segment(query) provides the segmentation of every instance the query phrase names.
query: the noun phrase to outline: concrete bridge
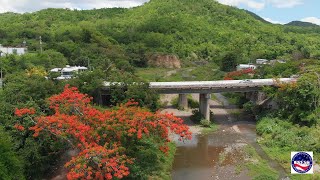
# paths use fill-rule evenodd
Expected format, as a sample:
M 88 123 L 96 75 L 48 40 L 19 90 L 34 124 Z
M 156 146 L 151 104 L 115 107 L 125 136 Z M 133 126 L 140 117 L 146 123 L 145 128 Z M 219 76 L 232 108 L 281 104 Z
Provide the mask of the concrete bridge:
M 209 99 L 211 99 L 211 94 L 221 92 L 252 92 L 261 91 L 262 87 L 269 86 L 276 86 L 279 82 L 284 83 L 289 83 L 297 80 L 293 78 L 282 78 L 277 80 L 271 79 L 261 79 L 239 80 L 232 80 L 210 81 L 196 81 L 174 82 L 150 82 L 149 85 L 150 89 L 154 89 L 161 94 L 179 94 L 179 106 L 187 109 L 188 105 L 187 94 L 200 94 L 199 99 L 199 110 L 206 120 L 210 120 L 210 116 Z M 104 82 L 104 90 L 109 90 L 111 85 L 115 85 L 120 84 L 116 82 L 110 83 L 112 82 Z

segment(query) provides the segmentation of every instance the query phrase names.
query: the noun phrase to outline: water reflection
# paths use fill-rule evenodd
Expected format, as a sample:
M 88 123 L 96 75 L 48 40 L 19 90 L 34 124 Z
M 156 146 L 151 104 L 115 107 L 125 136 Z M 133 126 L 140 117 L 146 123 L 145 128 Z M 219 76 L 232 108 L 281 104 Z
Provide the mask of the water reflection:
M 235 174 L 235 165 L 240 162 L 243 158 L 241 153 L 239 150 L 241 146 L 245 145 L 244 140 L 238 135 L 230 130 L 225 131 L 221 130 L 221 131 L 208 135 L 195 135 L 192 141 L 183 143 L 178 143 L 178 148 L 176 153 L 175 160 L 173 166 L 172 178 L 176 180 L 192 180 L 197 179 L 201 180 L 210 179 L 250 179 L 245 173 Z

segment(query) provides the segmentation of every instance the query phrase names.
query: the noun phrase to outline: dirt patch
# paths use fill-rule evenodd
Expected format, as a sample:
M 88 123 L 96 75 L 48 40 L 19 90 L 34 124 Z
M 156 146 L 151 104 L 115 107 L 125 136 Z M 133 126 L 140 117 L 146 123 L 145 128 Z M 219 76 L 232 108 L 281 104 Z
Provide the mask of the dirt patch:
M 147 56 L 148 62 L 148 64 L 151 66 L 162 67 L 167 68 L 171 68 L 180 69 L 181 67 L 181 62 L 177 56 L 173 55 L 165 55 L 155 54 L 148 57 Z

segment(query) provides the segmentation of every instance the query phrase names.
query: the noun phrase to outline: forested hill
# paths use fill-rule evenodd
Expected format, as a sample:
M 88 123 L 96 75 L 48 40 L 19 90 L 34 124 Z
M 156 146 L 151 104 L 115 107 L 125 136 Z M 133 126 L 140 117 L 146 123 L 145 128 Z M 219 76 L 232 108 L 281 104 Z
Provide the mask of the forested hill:
M 255 58 L 268 58 L 291 57 L 291 53 L 299 53 L 306 57 L 320 58 L 320 28 L 309 28 L 275 25 L 263 22 L 245 11 L 232 7 L 220 4 L 212 0 L 153 0 L 139 7 L 128 9 L 118 8 L 80 11 L 63 9 L 48 9 L 33 13 L 20 14 L 8 13 L 0 14 L 0 43 L 4 45 L 18 46 L 25 38 L 30 51 L 39 51 L 39 36 L 42 36 L 45 50 L 51 50 L 61 52 L 71 64 L 83 65 L 89 58 L 93 65 L 98 66 L 102 60 L 108 59 L 117 62 L 119 67 L 130 65 L 145 66 L 147 57 L 155 53 L 176 54 L 183 60 L 200 60 L 219 61 L 222 55 L 229 51 L 236 52 L 244 62 Z
M 320 27 L 320 26 L 317 25 L 309 22 L 295 21 L 293 21 L 285 25 L 297 26 L 306 27 Z

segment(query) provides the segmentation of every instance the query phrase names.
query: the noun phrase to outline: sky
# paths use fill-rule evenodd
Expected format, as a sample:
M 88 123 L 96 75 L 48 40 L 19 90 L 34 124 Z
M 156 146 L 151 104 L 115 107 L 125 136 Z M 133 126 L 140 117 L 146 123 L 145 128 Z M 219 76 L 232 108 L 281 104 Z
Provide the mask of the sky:
M 320 10 L 319 12 L 320 4 L 320 0 L 218 0 L 220 3 L 234 6 L 251 11 L 257 14 L 266 20 L 275 23 L 284 24 L 292 21 L 297 20 L 314 23 L 320 25 Z
M 302 21 L 309 22 L 320 25 L 320 0 L 216 0 L 223 4 L 234 6 L 242 9 L 246 9 L 252 11 L 266 20 L 275 23 L 284 24 L 290 22 L 294 20 L 298 20 Z M 132 7 L 141 5 L 149 0 L 0 0 L 0 13 L 5 12 L 15 12 L 19 13 L 32 12 L 47 8 L 59 8 L 82 9 L 104 8 L 111 7 Z

